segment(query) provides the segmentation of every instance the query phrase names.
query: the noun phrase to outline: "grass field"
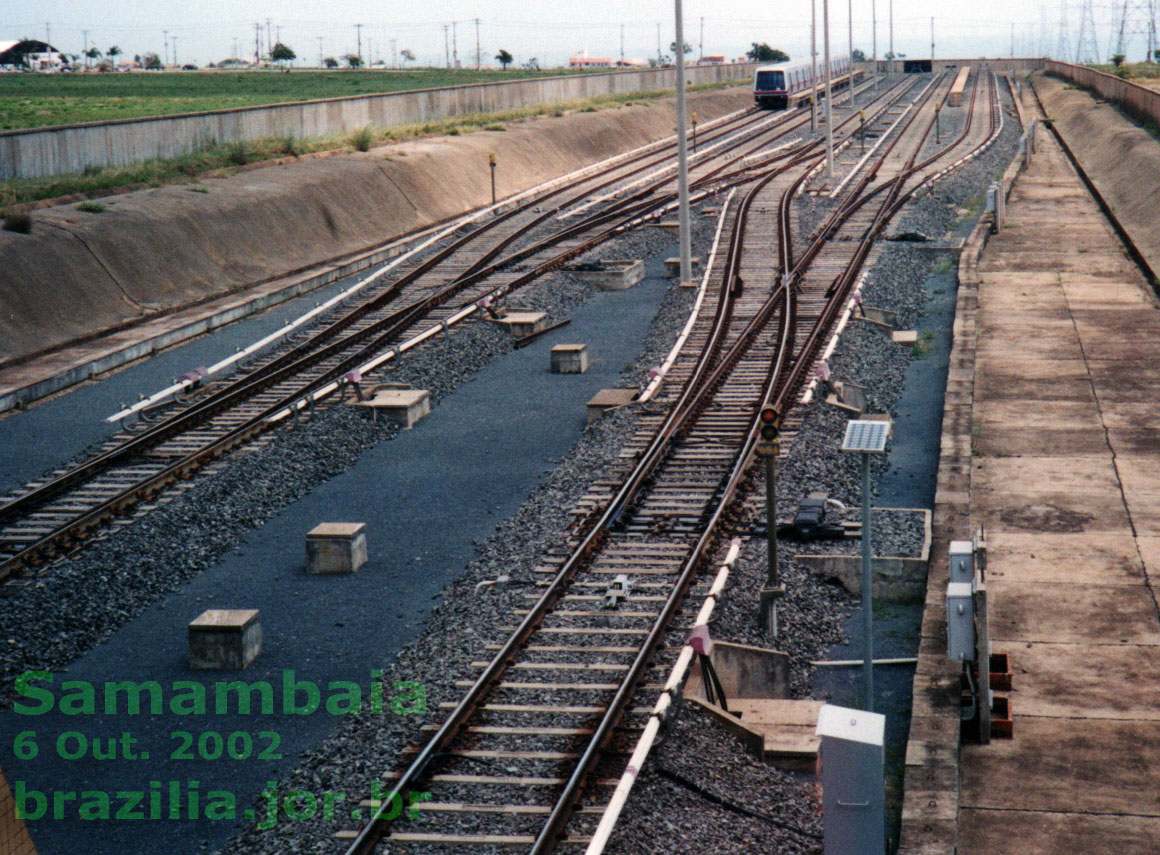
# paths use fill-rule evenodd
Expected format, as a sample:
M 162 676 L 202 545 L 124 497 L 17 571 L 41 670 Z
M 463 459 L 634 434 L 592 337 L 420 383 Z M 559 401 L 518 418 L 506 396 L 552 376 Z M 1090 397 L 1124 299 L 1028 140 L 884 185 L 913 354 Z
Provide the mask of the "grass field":
M 93 121 L 133 118 L 347 96 L 565 74 L 566 70 L 490 72 L 469 70 L 417 69 L 402 71 L 363 70 L 321 71 L 297 71 L 286 74 L 276 71 L 73 74 L 0 74 L 0 131 Z

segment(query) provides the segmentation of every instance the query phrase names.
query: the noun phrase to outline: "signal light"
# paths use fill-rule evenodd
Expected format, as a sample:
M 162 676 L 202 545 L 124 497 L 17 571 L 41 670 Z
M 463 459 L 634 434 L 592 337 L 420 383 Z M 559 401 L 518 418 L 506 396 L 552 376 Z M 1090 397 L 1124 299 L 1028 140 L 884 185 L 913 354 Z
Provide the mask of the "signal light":
M 761 408 L 759 417 L 760 425 L 760 435 L 762 440 L 769 442 L 777 439 L 779 432 L 779 413 L 776 407 L 771 405 L 767 405 Z

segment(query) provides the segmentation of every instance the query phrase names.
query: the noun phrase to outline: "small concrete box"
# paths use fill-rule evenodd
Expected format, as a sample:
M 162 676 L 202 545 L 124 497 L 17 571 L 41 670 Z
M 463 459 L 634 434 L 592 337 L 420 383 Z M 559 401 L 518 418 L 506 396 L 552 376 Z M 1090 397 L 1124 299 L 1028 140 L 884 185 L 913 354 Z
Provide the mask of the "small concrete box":
M 625 290 L 640 282 L 645 277 L 645 266 L 643 260 L 603 260 L 597 264 L 589 265 L 580 265 L 568 270 L 571 274 L 605 291 Z
M 317 526 L 307 534 L 306 548 L 309 573 L 320 574 L 351 573 L 357 571 L 367 560 L 367 552 L 364 523 L 324 523 Z
M 381 413 L 390 421 L 399 425 L 404 429 L 408 429 L 431 412 L 429 394 L 426 390 L 416 389 L 380 388 L 368 400 L 360 402 L 356 405 L 371 409 L 376 418 Z
M 588 367 L 588 356 L 585 344 L 559 344 L 552 347 L 551 352 L 551 372 L 565 374 L 582 374 L 586 372 Z
M 542 312 L 509 312 L 497 322 L 507 326 L 510 333 L 515 337 L 520 338 L 543 331 L 547 325 L 547 314 Z
M 222 610 L 212 609 L 204 612 L 188 625 L 188 667 L 195 669 L 223 669 L 240 670 L 246 668 L 261 653 L 262 633 L 258 610 Z
M 826 704 L 819 711 L 816 733 L 821 739 L 824 829 L 824 855 L 885 855 L 884 715 Z
M 632 404 L 638 393 L 633 389 L 618 389 L 602 389 L 587 403 L 587 423 L 590 424 L 597 420 L 608 411 Z

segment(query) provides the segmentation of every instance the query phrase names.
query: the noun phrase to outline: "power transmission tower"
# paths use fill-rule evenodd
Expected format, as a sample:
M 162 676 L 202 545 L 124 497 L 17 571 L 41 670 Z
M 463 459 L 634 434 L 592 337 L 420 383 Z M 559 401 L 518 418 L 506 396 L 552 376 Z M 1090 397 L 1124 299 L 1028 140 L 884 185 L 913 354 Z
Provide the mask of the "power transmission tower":
M 1060 61 L 1066 62 L 1071 55 L 1070 42 L 1070 36 L 1068 31 L 1067 8 L 1067 0 L 1060 0 L 1060 19 L 1058 27 L 1057 44 L 1054 57 Z
M 452 22 L 452 46 L 453 68 L 459 68 L 459 63 L 457 51 L 457 22 Z
M 255 24 L 255 48 L 254 61 L 256 67 L 260 62 L 260 42 L 261 24 L 257 21 Z
M 365 25 L 359 24 L 354 25 L 356 29 L 357 45 L 357 55 L 359 59 L 361 65 L 361 28 Z
M 1099 63 L 1099 52 L 1095 29 L 1092 0 L 1084 0 L 1081 16 L 1079 35 L 1077 41 L 1076 64 L 1089 63 Z
M 1114 27 L 1110 35 L 1108 55 L 1110 57 L 1119 54 L 1125 54 L 1125 32 L 1128 20 L 1128 4 L 1127 0 L 1122 0 L 1120 8 L 1119 22 L 1118 27 Z

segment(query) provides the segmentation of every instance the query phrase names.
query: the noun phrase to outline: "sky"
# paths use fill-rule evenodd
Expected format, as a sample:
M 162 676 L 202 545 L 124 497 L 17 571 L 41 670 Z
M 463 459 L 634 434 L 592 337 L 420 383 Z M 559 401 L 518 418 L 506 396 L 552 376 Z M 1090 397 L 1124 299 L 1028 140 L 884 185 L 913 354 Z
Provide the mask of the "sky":
M 149 0 L 0 0 L 0 39 L 46 38 L 65 53 L 79 53 L 85 42 L 103 51 L 116 44 L 126 56 L 155 51 L 161 57 L 202 65 L 234 55 L 254 57 L 255 24 L 259 22 L 264 53 L 268 32 L 297 52 L 300 64 L 318 64 L 320 55 L 340 57 L 356 51 L 360 34 L 363 58 L 393 63 L 393 51 L 412 50 L 419 65 L 446 64 L 445 36 L 455 34 L 459 61 L 465 66 L 475 62 L 477 17 L 483 65 L 504 48 L 522 65 L 534 56 L 544 66 L 564 64 L 575 51 L 584 50 L 591 56 L 620 57 L 622 26 L 625 58 L 656 57 L 659 25 L 663 53 L 674 40 L 674 4 L 669 0 L 578 0 L 560 4 L 515 0 L 442 0 L 438 3 L 404 0 L 376 4 L 347 0 L 209 0 L 176 2 Z M 889 6 L 893 3 L 893 41 L 898 55 L 930 57 L 932 13 L 938 56 L 1010 56 L 1013 42 L 1017 55 L 1057 55 L 1061 0 L 942 0 L 937 4 L 915 0 L 876 0 L 879 57 L 889 49 Z M 739 57 L 755 40 L 783 49 L 793 57 L 808 56 L 811 0 L 735 0 L 727 5 L 709 0 L 684 0 L 686 40 L 699 53 Z M 832 50 L 845 52 L 849 37 L 847 3 L 853 1 L 854 47 L 871 54 L 871 0 L 833 0 L 830 17 Z M 1117 41 L 1122 0 L 1091 0 L 1100 58 L 1105 58 Z M 1130 61 L 1141 59 L 1146 48 L 1143 8 L 1160 0 L 1128 0 L 1130 15 L 1125 39 Z M 1083 3 L 1065 0 L 1067 7 L 1070 60 L 1074 58 Z M 820 51 L 823 0 L 816 0 Z

